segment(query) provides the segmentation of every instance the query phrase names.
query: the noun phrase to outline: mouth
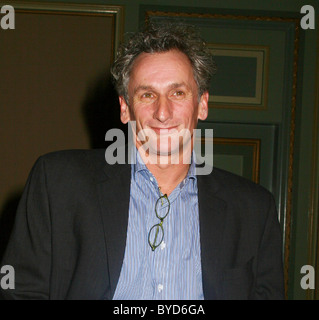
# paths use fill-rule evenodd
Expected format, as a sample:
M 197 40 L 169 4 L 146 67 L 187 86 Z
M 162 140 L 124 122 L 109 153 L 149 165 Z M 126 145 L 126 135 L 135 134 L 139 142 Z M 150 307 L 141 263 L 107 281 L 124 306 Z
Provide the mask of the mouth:
M 150 129 L 154 131 L 157 135 L 166 135 L 176 133 L 178 132 L 178 126 L 173 126 L 171 127 L 162 128 L 160 127 L 150 127 Z

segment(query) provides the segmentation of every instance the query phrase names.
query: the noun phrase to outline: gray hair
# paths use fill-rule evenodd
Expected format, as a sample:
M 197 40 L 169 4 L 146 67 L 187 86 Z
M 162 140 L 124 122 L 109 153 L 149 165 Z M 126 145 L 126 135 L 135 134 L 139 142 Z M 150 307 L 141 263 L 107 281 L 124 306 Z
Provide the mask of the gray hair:
M 128 104 L 128 86 L 130 75 L 135 59 L 142 53 L 161 53 L 176 49 L 185 54 L 188 58 L 192 66 L 195 80 L 198 88 L 199 99 L 203 93 L 209 89 L 211 78 L 215 71 L 215 65 L 211 53 L 197 31 L 193 26 L 177 24 L 149 25 L 145 30 L 134 34 L 124 43 L 119 48 L 116 59 L 111 70 L 115 86 L 119 96 L 123 96 Z

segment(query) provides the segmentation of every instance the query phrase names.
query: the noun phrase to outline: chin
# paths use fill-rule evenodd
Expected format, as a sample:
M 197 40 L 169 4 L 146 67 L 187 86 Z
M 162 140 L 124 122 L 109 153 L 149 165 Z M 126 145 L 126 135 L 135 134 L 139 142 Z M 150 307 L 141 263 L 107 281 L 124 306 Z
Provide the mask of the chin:
M 168 161 L 172 164 L 172 159 L 176 159 L 173 162 L 175 163 L 180 161 L 180 157 L 183 156 L 182 161 L 184 163 L 184 159 L 188 159 L 191 152 L 192 140 L 191 136 L 187 130 L 185 129 L 179 132 L 177 131 L 172 134 L 162 134 L 160 135 L 154 134 L 154 131 L 148 129 L 143 132 L 145 134 L 144 139 L 145 142 L 142 145 L 142 151 L 148 157 L 152 158 L 151 162 L 160 160 L 160 162 L 164 161 Z M 171 160 L 165 160 L 165 158 L 169 159 Z

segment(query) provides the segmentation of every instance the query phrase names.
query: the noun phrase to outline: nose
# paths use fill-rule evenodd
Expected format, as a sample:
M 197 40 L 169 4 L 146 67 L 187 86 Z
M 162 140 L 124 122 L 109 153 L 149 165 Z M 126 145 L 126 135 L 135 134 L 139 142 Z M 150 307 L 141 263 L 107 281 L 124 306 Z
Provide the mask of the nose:
M 156 108 L 154 114 L 154 118 L 163 123 L 172 118 L 172 109 L 171 102 L 165 97 L 160 97 L 157 102 L 156 104 Z

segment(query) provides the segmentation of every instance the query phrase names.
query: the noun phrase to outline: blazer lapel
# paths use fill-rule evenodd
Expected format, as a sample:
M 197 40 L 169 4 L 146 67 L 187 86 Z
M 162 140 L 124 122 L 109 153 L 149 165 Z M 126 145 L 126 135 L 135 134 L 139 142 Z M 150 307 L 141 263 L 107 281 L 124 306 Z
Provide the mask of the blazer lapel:
M 199 208 L 200 229 L 201 249 L 202 274 L 203 280 L 203 284 L 204 298 L 210 300 L 215 299 L 219 296 L 220 280 L 220 266 L 222 255 L 222 241 L 225 228 L 226 214 L 226 203 L 217 196 L 218 184 L 215 180 L 213 174 L 209 176 L 198 176 L 198 186 Z
M 105 171 L 107 177 L 97 185 L 101 207 L 102 218 L 104 230 L 108 262 L 108 267 L 110 283 L 110 294 L 109 300 L 113 297 L 117 284 L 119 278 L 125 251 L 127 231 L 129 207 L 130 191 L 130 180 L 131 168 L 129 164 L 120 165 L 116 164 L 107 167 Z

